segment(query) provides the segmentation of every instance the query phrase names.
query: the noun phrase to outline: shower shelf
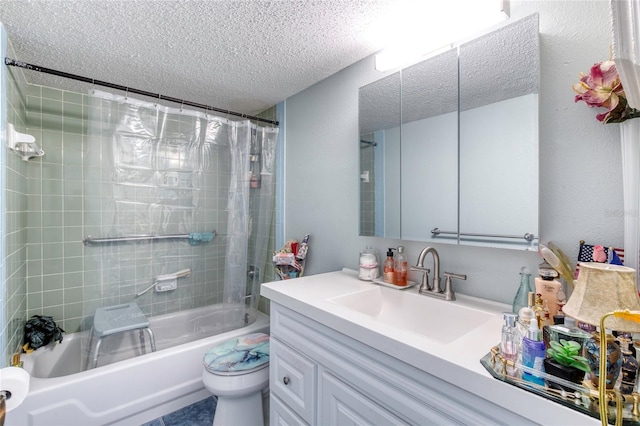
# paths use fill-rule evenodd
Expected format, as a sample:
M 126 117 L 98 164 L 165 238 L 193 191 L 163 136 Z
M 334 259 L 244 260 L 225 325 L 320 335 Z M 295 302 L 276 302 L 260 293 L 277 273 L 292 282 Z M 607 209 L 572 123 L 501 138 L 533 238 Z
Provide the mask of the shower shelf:
M 197 232 L 186 234 L 153 235 L 141 235 L 118 237 L 98 238 L 88 235 L 83 241 L 84 245 L 89 246 L 104 244 L 147 241 L 184 239 L 189 240 L 190 245 L 197 245 L 203 242 L 211 242 L 216 235 L 216 231 L 204 232 L 201 233 Z

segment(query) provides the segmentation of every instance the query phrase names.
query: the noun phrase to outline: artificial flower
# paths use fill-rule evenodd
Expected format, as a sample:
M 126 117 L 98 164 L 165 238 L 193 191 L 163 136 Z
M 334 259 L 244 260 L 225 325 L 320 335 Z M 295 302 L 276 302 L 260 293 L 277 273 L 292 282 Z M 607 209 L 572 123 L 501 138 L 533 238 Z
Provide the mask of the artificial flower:
M 592 66 L 589 74 L 580 73 L 580 82 L 573 86 L 573 90 L 578 93 L 575 98 L 575 102 L 583 101 L 590 107 L 602 107 L 607 108 L 607 111 L 596 115 L 596 119 L 604 123 L 619 123 L 632 118 L 640 117 L 640 111 L 629 106 L 623 87 L 616 69 L 614 61 L 603 61 Z

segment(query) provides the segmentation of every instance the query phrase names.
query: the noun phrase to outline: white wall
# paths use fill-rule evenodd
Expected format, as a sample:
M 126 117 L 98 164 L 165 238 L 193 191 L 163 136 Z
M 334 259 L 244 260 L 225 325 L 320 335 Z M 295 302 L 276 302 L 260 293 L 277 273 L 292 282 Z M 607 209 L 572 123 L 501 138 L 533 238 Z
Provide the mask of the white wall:
M 602 125 L 595 118 L 595 112 L 582 103 L 575 104 L 571 87 L 578 81 L 580 71 L 587 72 L 593 63 L 608 59 L 611 42 L 608 1 L 525 1 L 511 0 L 511 18 L 518 19 L 535 12 L 540 13 L 541 61 L 540 123 L 540 229 L 542 242 L 554 241 L 572 258 L 576 258 L 579 240 L 622 247 L 623 235 L 623 207 L 619 130 L 616 124 Z M 369 57 L 286 100 L 286 159 L 285 238 L 300 238 L 307 233 L 311 234 L 309 255 L 306 272 L 312 274 L 335 270 L 345 267 L 356 268 L 359 251 L 370 243 L 383 255 L 387 247 L 405 244 L 410 262 L 414 263 L 425 243 L 358 236 L 358 157 L 358 88 L 382 77 L 373 67 L 373 58 Z M 455 284 L 458 292 L 510 303 L 518 287 L 520 266 L 527 265 L 535 271 L 541 260 L 536 253 L 474 247 L 433 244 L 440 253 L 442 270 L 468 274 L 468 281 Z

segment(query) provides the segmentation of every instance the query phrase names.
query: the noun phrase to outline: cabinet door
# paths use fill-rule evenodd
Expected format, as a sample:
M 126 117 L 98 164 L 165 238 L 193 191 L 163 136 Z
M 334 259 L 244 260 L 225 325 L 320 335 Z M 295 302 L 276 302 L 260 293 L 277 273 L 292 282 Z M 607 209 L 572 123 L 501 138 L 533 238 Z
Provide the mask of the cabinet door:
M 279 399 L 272 394 L 270 397 L 270 415 L 269 419 L 270 426 L 307 426 L 307 424 Z
M 321 389 L 320 410 L 320 415 L 319 424 L 326 425 L 406 425 L 406 423 L 385 410 L 377 404 L 370 400 L 360 393 L 326 371 L 321 371 L 319 380 Z
M 307 358 L 272 336 L 270 340 L 270 391 L 305 421 L 311 425 L 315 416 L 316 386 L 316 364 Z

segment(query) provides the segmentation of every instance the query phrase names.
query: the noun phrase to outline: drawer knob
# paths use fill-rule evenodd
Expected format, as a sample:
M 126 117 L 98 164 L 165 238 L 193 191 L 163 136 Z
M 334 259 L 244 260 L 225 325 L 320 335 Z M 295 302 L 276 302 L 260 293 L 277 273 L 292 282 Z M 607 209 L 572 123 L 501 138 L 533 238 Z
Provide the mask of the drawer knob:
M 283 380 L 284 385 L 288 385 L 290 381 L 290 380 L 286 375 L 285 377 L 284 375 Z

